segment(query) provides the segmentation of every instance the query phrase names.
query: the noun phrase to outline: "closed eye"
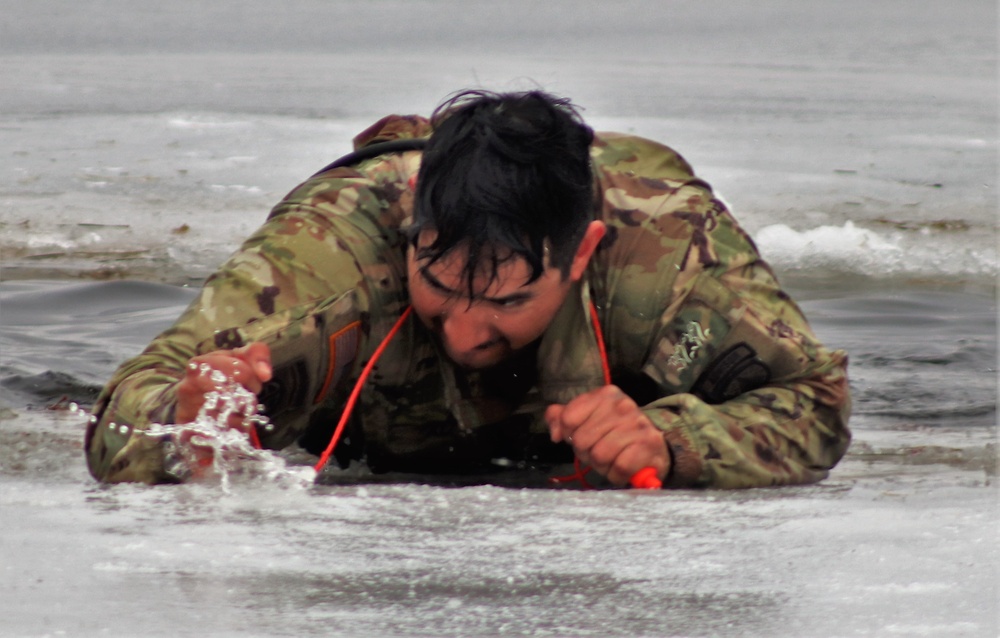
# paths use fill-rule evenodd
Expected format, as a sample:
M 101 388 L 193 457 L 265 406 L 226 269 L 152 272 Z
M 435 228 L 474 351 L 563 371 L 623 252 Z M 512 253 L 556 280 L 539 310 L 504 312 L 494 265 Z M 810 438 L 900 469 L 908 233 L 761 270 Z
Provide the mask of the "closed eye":
M 514 309 L 519 307 L 534 298 L 533 292 L 521 291 L 499 297 L 476 296 L 472 301 L 480 301 L 491 305 L 500 309 Z M 433 275 L 425 269 L 421 269 L 419 272 L 424 283 L 437 293 L 445 297 L 455 298 L 461 296 L 459 292 L 445 285 Z
M 516 293 L 514 294 L 497 298 L 484 298 L 484 301 L 499 308 L 508 309 L 516 308 L 522 305 L 531 299 L 532 295 L 528 293 Z
M 451 298 L 459 296 L 458 292 L 446 286 L 440 281 L 425 269 L 420 269 L 419 273 L 424 283 L 437 293 L 442 296 Z

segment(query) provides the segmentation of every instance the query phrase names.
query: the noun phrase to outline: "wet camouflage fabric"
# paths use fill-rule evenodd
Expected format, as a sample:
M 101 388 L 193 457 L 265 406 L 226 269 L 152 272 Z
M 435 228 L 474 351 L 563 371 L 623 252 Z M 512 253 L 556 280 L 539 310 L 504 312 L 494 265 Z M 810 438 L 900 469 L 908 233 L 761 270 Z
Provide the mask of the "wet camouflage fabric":
M 846 354 L 819 345 L 796 304 L 783 292 L 751 241 L 711 190 L 673 150 L 654 142 L 629 135 L 598 134 L 592 149 L 600 202 L 597 214 L 609 227 L 585 279 L 568 298 L 540 342 L 536 358 L 514 375 L 462 372 L 449 364 L 418 320 L 410 318 L 389 345 L 364 389 L 337 458 L 362 460 L 377 471 L 461 472 L 481 469 L 499 456 L 527 465 L 570 461 L 568 446 L 550 444 L 541 414 L 548 403 L 565 401 L 602 384 L 602 367 L 588 308 L 596 306 L 607 346 L 613 381 L 636 399 L 664 434 L 674 461 L 665 486 L 730 488 L 815 482 L 825 477 L 849 444 Z M 276 379 L 262 395 L 275 429 L 259 432 L 265 447 L 282 448 L 300 439 L 322 449 L 361 368 L 407 306 L 405 250 L 419 150 L 369 159 L 356 166 L 333 169 L 304 182 L 278 204 L 264 225 L 207 281 L 200 295 L 171 328 L 155 339 L 142 354 L 122 365 L 99 397 L 86 445 L 90 470 L 98 480 L 160 482 L 181 479 L 167 439 L 141 435 L 151 423 L 171 422 L 174 386 L 190 356 L 261 339 L 272 346 Z M 389 116 L 358 136 L 354 145 L 430 134 L 427 121 L 416 116 Z

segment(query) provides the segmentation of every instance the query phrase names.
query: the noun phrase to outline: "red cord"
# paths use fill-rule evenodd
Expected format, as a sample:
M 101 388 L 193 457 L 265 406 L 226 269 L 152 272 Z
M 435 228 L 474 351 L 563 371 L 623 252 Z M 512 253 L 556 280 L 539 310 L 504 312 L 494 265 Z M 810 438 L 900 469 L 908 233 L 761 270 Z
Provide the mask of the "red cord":
M 597 344 L 601 362 L 604 385 L 610 385 L 611 381 L 610 369 L 601 327 L 595 304 L 591 301 L 590 308 L 590 313 L 595 330 Z M 579 458 L 574 457 L 574 473 L 569 475 L 550 478 L 550 483 L 557 484 L 569 483 L 578 480 L 584 490 L 595 489 L 586 480 L 586 474 L 592 471 L 591 467 L 582 465 Z
M 362 371 L 349 397 L 339 422 L 326 448 L 314 468 L 317 474 L 324 468 L 337 444 L 348 421 L 363 387 L 376 363 L 412 312 L 412 306 L 408 306 L 374 352 Z M 590 311 L 595 330 L 605 386 L 611 384 L 610 367 L 596 306 L 591 302 Z M 657 489 L 662 486 L 653 467 L 647 467 L 634 474 L 630 481 L 633 487 L 644 489 Z M 588 466 L 583 466 L 577 457 L 574 462 L 574 474 L 561 477 L 551 477 L 550 482 L 558 484 L 578 480 L 584 489 L 594 489 L 584 477 L 593 469 Z M 256 432 L 252 430 L 251 439 L 256 439 Z M 259 447 L 259 441 L 254 441 L 255 447 Z
M 601 327 L 595 304 L 591 301 L 590 308 L 590 313 L 595 332 L 602 369 L 604 384 L 609 386 L 611 382 L 610 369 Z M 595 489 L 586 480 L 585 476 L 593 469 L 588 466 L 583 466 L 579 458 L 574 457 L 574 474 L 550 478 L 550 482 L 554 484 L 569 483 L 573 481 L 579 481 L 584 490 Z
M 352 413 L 363 386 L 375 365 L 392 339 L 399 331 L 412 311 L 412 306 L 408 306 L 375 351 L 363 369 L 350 395 L 338 424 L 326 448 L 314 468 L 317 474 L 321 471 L 328 461 Z
M 595 331 L 597 344 L 602 366 L 603 379 L 605 385 L 610 385 L 612 381 L 609 363 L 601 325 L 595 304 L 591 301 L 590 308 L 590 312 Z
M 601 325 L 595 304 L 591 302 L 590 308 L 592 320 L 594 324 L 598 349 L 600 354 L 605 385 L 611 385 L 611 373 Z M 662 488 L 662 483 L 657 476 L 657 472 L 655 468 L 648 466 L 641 469 L 630 478 L 630 483 L 633 488 L 642 489 L 658 489 Z
M 262 449 L 262 445 L 257 431 L 256 426 L 251 424 L 248 432 L 250 441 L 253 448 L 258 450 Z
M 591 301 L 590 312 L 595 332 L 598 349 L 601 361 L 604 384 L 611 385 L 610 367 L 601 325 L 595 304 Z M 639 489 L 658 489 L 662 487 L 662 483 L 656 475 L 656 470 L 652 467 L 645 467 L 634 474 L 630 480 L 631 487 Z M 551 477 L 550 482 L 556 484 L 568 483 L 575 480 L 579 481 L 584 489 L 594 489 L 585 479 L 585 475 L 593 469 L 588 466 L 582 466 L 578 458 L 574 458 L 574 474 L 558 477 Z

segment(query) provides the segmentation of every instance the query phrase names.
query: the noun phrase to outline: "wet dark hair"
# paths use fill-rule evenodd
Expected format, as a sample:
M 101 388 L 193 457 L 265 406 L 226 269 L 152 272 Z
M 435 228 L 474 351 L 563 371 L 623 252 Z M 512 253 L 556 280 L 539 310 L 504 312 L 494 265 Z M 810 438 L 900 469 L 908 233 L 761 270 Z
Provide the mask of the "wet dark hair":
M 524 257 L 532 270 L 529 282 L 539 278 L 547 265 L 545 258 L 547 248 L 550 264 L 560 269 L 565 277 L 589 221 L 593 219 L 593 190 L 589 149 L 594 135 L 569 100 L 538 91 L 511 93 L 467 91 L 454 96 L 435 109 L 431 119 L 434 130 L 425 149 L 417 180 L 412 241 L 414 247 L 420 230 L 436 230 L 435 242 L 421 249 L 416 257 L 428 260 L 424 268 L 460 246 L 469 251 L 462 275 L 468 283 L 470 296 L 474 296 L 473 284 L 476 274 L 486 274 L 490 284 L 496 279 L 498 265 L 511 258 Z

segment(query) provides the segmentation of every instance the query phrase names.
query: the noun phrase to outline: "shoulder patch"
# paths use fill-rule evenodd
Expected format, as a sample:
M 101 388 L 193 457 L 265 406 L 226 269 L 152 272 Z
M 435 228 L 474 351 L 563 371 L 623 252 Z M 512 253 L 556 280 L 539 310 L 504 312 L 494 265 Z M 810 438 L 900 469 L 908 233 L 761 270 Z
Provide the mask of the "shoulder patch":
M 711 329 L 702 327 L 697 321 L 690 321 L 676 346 L 676 350 L 668 361 L 668 365 L 676 368 L 678 374 L 689 366 L 695 359 L 699 350 L 703 348 L 711 336 Z

